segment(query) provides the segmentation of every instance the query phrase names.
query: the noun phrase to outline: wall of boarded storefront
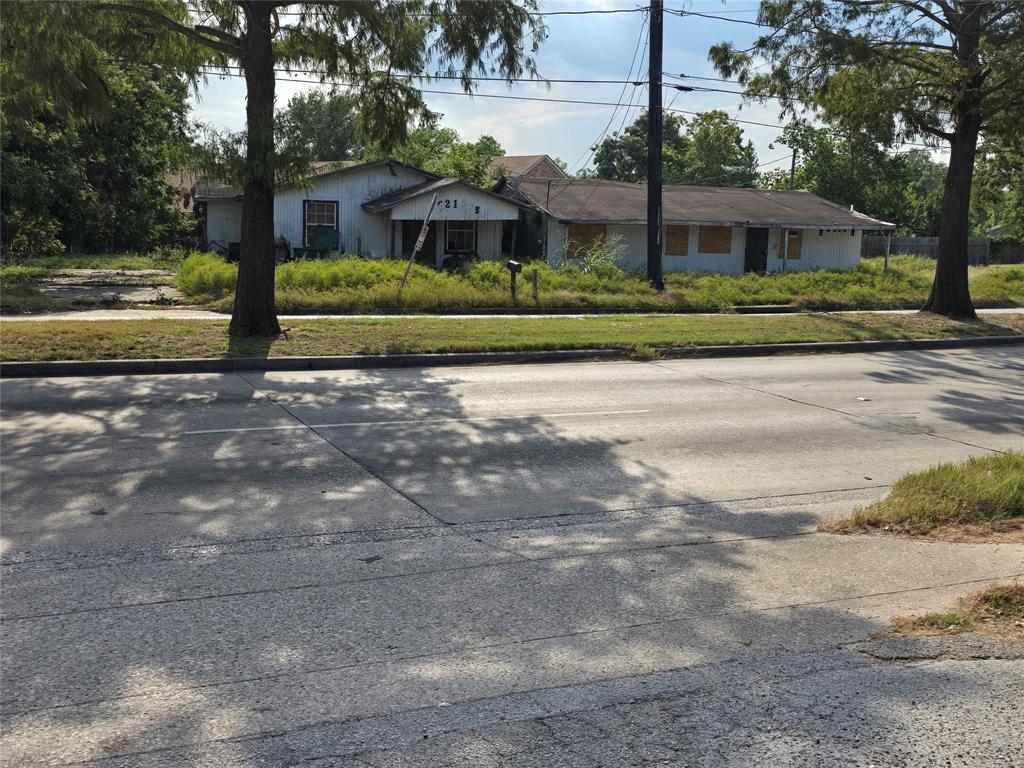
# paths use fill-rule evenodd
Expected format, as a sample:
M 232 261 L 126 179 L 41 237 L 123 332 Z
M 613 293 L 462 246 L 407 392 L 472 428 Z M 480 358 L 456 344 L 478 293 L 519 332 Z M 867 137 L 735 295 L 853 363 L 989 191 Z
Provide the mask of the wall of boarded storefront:
M 728 227 L 728 240 L 724 231 L 704 231 L 704 247 L 728 252 L 718 253 L 701 250 L 701 226 L 688 225 L 686 255 L 669 254 L 667 231 L 664 236 L 663 269 L 665 273 L 690 271 L 741 274 L 744 269 L 746 238 L 746 229 L 742 227 Z M 859 266 L 861 233 L 858 229 L 851 237 L 850 230 L 837 231 L 801 229 L 799 237 L 800 257 L 787 259 L 785 270 L 832 269 L 850 269 Z M 607 246 L 618 251 L 617 263 L 627 272 L 645 272 L 647 262 L 646 226 L 633 224 L 626 225 L 609 224 L 603 225 Z M 570 227 L 547 217 L 547 259 L 553 265 L 561 264 Z M 783 270 L 782 260 L 779 256 L 780 229 L 770 229 L 767 268 L 769 272 Z M 673 232 L 675 241 L 673 248 L 678 250 L 680 230 Z

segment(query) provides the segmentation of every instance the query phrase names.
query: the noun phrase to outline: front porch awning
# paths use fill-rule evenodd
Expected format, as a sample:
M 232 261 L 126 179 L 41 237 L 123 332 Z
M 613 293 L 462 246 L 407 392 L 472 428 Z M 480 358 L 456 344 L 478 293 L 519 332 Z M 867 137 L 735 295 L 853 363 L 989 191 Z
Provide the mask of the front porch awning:
M 422 221 L 426 216 L 434 195 L 438 197 L 430 219 L 457 221 L 516 220 L 522 207 L 530 210 L 530 206 L 469 184 L 457 179 L 448 178 L 426 182 L 392 192 L 362 204 L 363 210 L 372 213 L 390 212 L 391 220 L 411 220 Z

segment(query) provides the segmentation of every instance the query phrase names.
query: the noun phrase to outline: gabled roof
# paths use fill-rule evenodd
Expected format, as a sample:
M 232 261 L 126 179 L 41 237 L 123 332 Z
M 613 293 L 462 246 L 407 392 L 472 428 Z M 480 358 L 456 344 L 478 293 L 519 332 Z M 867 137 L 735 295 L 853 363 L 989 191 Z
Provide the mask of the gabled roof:
M 454 186 L 462 186 L 472 190 L 473 192 L 495 198 L 509 204 L 519 207 L 530 207 L 529 205 L 511 198 L 476 186 L 455 178 L 441 178 L 427 181 L 423 183 L 391 192 L 369 201 L 363 203 L 361 207 L 367 212 L 376 213 L 391 209 L 405 202 L 422 196 L 440 192 Z
M 489 173 L 496 174 L 504 168 L 504 176 L 517 177 L 527 174 L 546 159 L 550 163 L 551 167 L 557 170 L 557 178 L 563 178 L 567 176 L 547 154 L 537 155 L 506 155 L 492 157 L 488 167 Z
M 777 226 L 868 229 L 886 229 L 895 226 L 867 216 L 803 191 L 773 190 L 727 187 L 707 187 L 683 185 L 665 185 L 663 189 L 663 221 L 668 224 L 714 224 L 736 226 Z M 524 197 L 562 222 L 644 224 L 647 217 L 647 185 L 592 179 L 541 179 L 521 178 L 513 186 Z
M 381 166 L 396 166 L 405 168 L 421 175 L 428 179 L 439 179 L 438 175 L 417 167 L 392 159 L 386 158 L 372 161 L 314 161 L 311 165 L 310 172 L 310 178 L 318 179 L 329 175 L 361 171 Z M 242 195 L 241 191 L 231 185 L 208 179 L 200 179 L 196 184 L 196 199 L 241 199 Z

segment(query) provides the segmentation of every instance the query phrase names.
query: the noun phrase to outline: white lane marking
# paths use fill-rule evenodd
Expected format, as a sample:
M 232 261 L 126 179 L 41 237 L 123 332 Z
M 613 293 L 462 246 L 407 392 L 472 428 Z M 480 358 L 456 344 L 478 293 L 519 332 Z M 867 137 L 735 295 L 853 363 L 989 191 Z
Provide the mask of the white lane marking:
M 366 426 L 384 426 L 438 423 L 533 419 L 538 418 L 557 418 L 591 416 L 633 415 L 650 413 L 649 408 L 640 410 L 631 410 L 572 412 L 518 415 L 507 415 L 404 420 L 357 422 L 344 422 L 306 425 L 302 424 L 260 427 L 227 428 L 185 431 L 182 435 L 196 435 L 291 430 L 302 429 L 319 429 Z

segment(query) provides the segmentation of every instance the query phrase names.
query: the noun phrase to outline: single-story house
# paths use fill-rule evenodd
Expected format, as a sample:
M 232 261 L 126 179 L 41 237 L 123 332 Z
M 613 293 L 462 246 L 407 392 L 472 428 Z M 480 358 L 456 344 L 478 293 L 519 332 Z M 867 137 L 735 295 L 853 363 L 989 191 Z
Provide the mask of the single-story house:
M 345 162 L 318 164 L 306 185 L 279 191 L 274 198 L 274 236 L 286 239 L 289 249 L 307 247 L 314 226 L 334 227 L 339 233 L 339 251 L 376 257 L 410 255 L 432 199 L 437 196 L 427 238 L 421 251 L 421 260 L 440 267 L 448 256 L 472 254 L 484 258 L 502 257 L 502 235 L 506 222 L 516 222 L 524 203 L 455 179 L 447 179 L 391 159 L 360 163 Z M 241 193 L 228 185 L 204 182 L 197 186 L 196 199 L 204 210 L 206 246 L 219 246 L 229 253 L 240 241 L 242 202 Z
M 506 155 L 492 157 L 489 164 L 489 173 L 496 178 L 510 178 L 517 179 L 525 177 L 530 178 L 569 178 L 568 174 L 547 154 L 533 155 L 512 156 Z
M 314 227 L 323 225 L 338 230 L 339 251 L 373 257 L 410 255 L 432 200 L 436 200 L 420 261 L 440 267 L 451 256 L 543 258 L 556 267 L 575 251 L 598 242 L 618 242 L 618 264 L 627 271 L 643 271 L 647 265 L 646 185 L 568 177 L 548 155 L 494 157 L 491 167 L 502 176 L 491 191 L 393 160 L 318 163 L 307 185 L 278 191 L 274 207 L 275 236 L 286 240 L 288 249 L 307 247 Z M 869 217 L 806 192 L 666 185 L 663 194 L 663 271 L 741 272 L 852 268 L 859 265 L 862 233 L 866 231 L 893 230 L 895 226 Z M 230 253 L 240 240 L 241 193 L 226 184 L 199 182 L 195 198 L 204 217 L 204 239 L 208 246 L 217 244 Z
M 737 274 L 746 271 L 776 272 L 785 270 L 848 269 L 859 265 L 862 235 L 866 231 L 893 230 L 895 225 L 871 218 L 807 192 L 672 185 L 663 186 L 663 271 L 668 272 L 689 271 Z M 617 241 L 620 249 L 618 264 L 628 271 L 644 271 L 647 260 L 647 189 L 645 185 L 589 179 L 523 178 L 500 180 L 496 189 L 540 211 L 539 219 L 527 209 L 521 217 L 523 228 L 535 234 L 526 240 L 540 245 L 540 254 L 555 266 L 578 250 L 599 242 Z

